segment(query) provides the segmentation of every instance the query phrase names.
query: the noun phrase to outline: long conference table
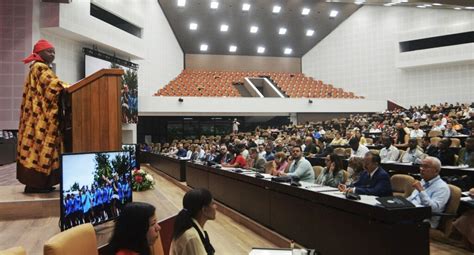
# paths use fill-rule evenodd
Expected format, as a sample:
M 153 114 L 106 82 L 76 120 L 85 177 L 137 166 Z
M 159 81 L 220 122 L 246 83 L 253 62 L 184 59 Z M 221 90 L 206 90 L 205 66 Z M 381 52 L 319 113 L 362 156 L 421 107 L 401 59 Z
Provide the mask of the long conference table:
M 193 188 L 205 188 L 210 190 L 216 200 L 249 217 L 259 223 L 309 248 L 313 248 L 321 254 L 358 254 L 362 255 L 375 254 L 429 254 L 429 225 L 421 221 L 430 217 L 430 208 L 426 207 L 399 209 L 390 210 L 377 205 L 374 196 L 362 196 L 362 201 L 347 200 L 342 193 L 331 188 L 308 183 L 302 183 L 302 187 L 295 187 L 285 183 L 272 182 L 269 178 L 260 179 L 255 177 L 253 173 L 236 173 L 230 170 L 217 169 L 187 161 L 186 168 L 187 185 Z

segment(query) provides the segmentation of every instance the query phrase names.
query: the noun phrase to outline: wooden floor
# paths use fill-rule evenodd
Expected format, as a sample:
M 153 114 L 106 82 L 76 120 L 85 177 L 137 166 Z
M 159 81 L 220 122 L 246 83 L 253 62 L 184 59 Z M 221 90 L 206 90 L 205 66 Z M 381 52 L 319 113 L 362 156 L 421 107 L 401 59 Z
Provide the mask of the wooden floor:
M 45 241 L 55 234 L 59 232 L 57 216 L 48 218 L 20 220 L 10 221 L 2 221 L 0 218 L 0 250 L 15 246 L 24 246 L 27 250 L 28 254 L 42 254 L 42 248 Z M 208 222 L 205 227 L 209 234 L 212 242 L 216 249 L 216 254 L 248 254 L 252 247 L 276 247 L 271 242 L 251 231 L 247 228 L 226 216 L 218 212 L 215 221 Z M 155 189 L 150 191 L 142 192 L 134 192 L 134 201 L 145 201 L 156 206 L 158 219 L 164 219 L 177 213 L 182 207 L 182 198 L 184 194 L 183 190 L 168 180 L 150 171 L 155 178 L 156 182 Z M 462 249 L 441 243 L 433 242 L 430 245 L 430 254 L 437 255 L 456 255 L 473 254 Z M 5 176 L 14 176 L 15 169 L 15 165 L 13 164 L 6 167 L 0 167 L 0 180 L 5 180 L 2 185 L 7 185 L 8 180 Z M 10 180 L 12 186 L 17 184 L 16 180 Z M 42 210 L 41 207 L 36 210 Z
M 13 163 L 9 164 L 0 166 L 0 186 L 20 185 L 21 184 L 16 178 L 16 163 Z

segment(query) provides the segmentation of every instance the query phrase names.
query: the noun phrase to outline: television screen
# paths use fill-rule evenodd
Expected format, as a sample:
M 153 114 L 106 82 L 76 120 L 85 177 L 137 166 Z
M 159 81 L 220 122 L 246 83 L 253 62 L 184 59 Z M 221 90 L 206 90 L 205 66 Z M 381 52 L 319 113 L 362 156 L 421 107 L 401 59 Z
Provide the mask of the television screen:
M 61 199 L 61 229 L 64 230 L 83 223 L 90 223 L 97 225 L 111 220 L 119 216 L 122 208 L 127 203 L 132 201 L 132 183 L 131 178 L 132 162 L 132 158 L 129 151 L 113 151 L 111 152 L 79 153 L 65 154 L 61 155 L 61 159 L 62 177 L 60 187 Z
M 129 151 L 131 155 L 131 162 L 132 170 L 139 170 L 140 168 L 139 155 L 139 151 L 140 151 L 137 144 L 123 144 L 122 146 L 122 150 L 125 151 Z

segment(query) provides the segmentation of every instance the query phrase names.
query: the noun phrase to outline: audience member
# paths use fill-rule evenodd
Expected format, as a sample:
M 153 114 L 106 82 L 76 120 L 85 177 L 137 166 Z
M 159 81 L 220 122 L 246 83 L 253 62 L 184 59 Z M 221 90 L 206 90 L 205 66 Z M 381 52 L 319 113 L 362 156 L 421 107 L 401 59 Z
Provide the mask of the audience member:
M 314 182 L 315 176 L 314 177 L 314 172 L 310 163 L 310 162 L 303 157 L 302 151 L 300 146 L 295 146 L 292 148 L 292 152 L 291 157 L 289 163 L 290 164 L 288 173 L 280 172 L 278 172 L 278 176 L 285 176 L 287 175 L 293 177 L 297 177 L 299 180 L 307 182 Z
M 364 157 L 367 152 L 369 152 L 369 150 L 366 146 L 362 145 L 359 143 L 359 139 L 356 137 L 354 137 L 349 140 L 349 145 L 351 148 L 351 157 Z
M 247 162 L 247 165 L 249 169 L 262 173 L 265 172 L 265 166 L 266 162 L 265 158 L 261 158 L 258 153 L 257 148 L 253 147 L 249 149 L 249 158 Z
M 420 129 L 420 124 L 418 122 L 414 122 L 413 124 L 413 128 L 410 132 L 410 138 L 421 138 L 425 136 L 425 135 L 424 131 Z
M 396 147 L 392 145 L 392 141 L 390 137 L 385 136 L 383 137 L 382 138 L 382 143 L 384 146 L 380 151 L 381 162 L 384 163 L 389 162 L 393 162 L 398 160 L 399 156 L 399 151 Z
M 409 201 L 418 206 L 427 206 L 431 207 L 431 213 L 440 213 L 444 212 L 445 207 L 450 197 L 450 190 L 447 184 L 441 179 L 439 175 L 441 167 L 441 163 L 439 159 L 429 156 L 422 160 L 420 168 L 421 181 L 415 181 L 412 185 L 415 189 L 407 199 Z M 440 218 L 439 216 L 433 216 L 429 221 L 431 228 L 437 228 Z
M 344 183 L 344 172 L 342 160 L 337 154 L 333 153 L 328 155 L 325 160 L 326 166 L 321 172 L 317 178 L 315 182 L 317 184 L 334 187 L 338 187 L 339 184 Z
M 405 163 L 420 163 L 422 159 L 426 156 L 418 147 L 418 142 L 416 138 L 412 138 L 409 140 L 409 144 L 406 152 L 404 153 L 400 159 L 400 162 Z
M 452 166 L 455 165 L 455 154 L 450 147 L 452 141 L 448 138 L 444 138 L 439 142 L 438 149 L 436 156 L 441 162 L 442 165 Z
M 462 148 L 459 153 L 458 162 L 459 165 L 467 165 L 470 167 L 474 167 L 474 137 L 469 137 L 471 138 L 467 138 L 465 142 L 465 148 Z

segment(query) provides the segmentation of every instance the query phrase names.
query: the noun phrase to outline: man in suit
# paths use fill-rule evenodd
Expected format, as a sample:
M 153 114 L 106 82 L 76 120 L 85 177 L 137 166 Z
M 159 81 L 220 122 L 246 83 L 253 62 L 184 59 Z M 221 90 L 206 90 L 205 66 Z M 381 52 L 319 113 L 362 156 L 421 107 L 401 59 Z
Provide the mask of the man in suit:
M 223 143 L 220 147 L 220 151 L 213 161 L 214 162 L 217 164 L 224 164 L 228 163 L 232 161 L 234 157 L 232 153 L 229 152 L 226 145 L 224 144 Z
M 455 154 L 450 147 L 452 141 L 448 138 L 444 138 L 439 142 L 438 149 L 439 147 L 438 152 L 435 156 L 436 157 L 440 160 L 442 165 L 446 165 L 451 166 L 455 165 Z
M 389 174 L 385 170 L 379 166 L 381 161 L 380 156 L 376 154 L 369 151 L 365 154 L 364 159 L 364 166 L 365 170 L 360 176 L 358 181 L 353 184 L 353 186 L 347 187 L 343 184 L 339 184 L 339 190 L 343 192 L 350 192 L 362 195 L 370 195 L 382 197 L 387 196 L 392 196 L 392 191 Z
M 471 137 L 471 138 L 466 139 L 465 144 L 465 148 L 462 148 L 459 153 L 459 159 L 458 164 L 461 165 L 467 165 L 470 167 L 474 167 L 474 138 Z

